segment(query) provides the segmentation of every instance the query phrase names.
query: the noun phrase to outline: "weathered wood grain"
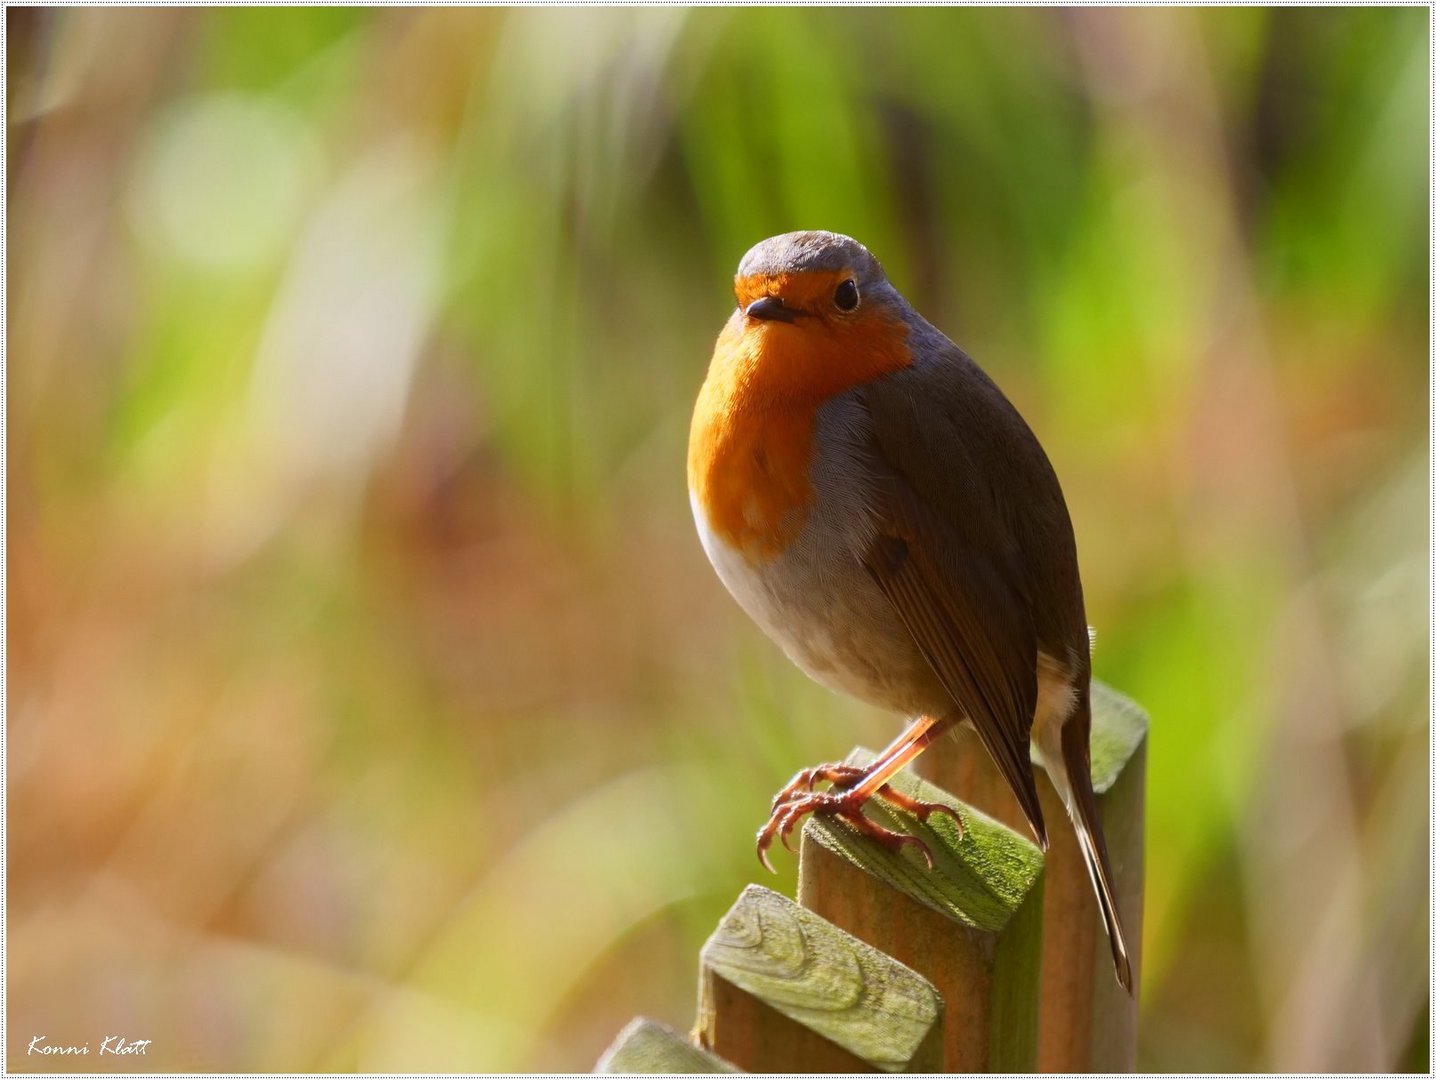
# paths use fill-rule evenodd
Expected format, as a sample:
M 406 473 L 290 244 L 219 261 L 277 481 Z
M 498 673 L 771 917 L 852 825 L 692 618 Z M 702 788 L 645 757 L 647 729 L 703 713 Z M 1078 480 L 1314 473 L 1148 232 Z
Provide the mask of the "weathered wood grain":
M 941 1070 L 943 1003 L 930 981 L 770 889 L 750 884 L 720 923 L 701 952 L 697 1033 L 700 1043 L 743 1070 L 767 1072 L 931 1072 Z
M 1064 807 L 1042 770 L 1038 769 L 1037 782 L 1050 842 L 1046 857 L 1042 971 L 1038 1010 L 1038 1072 L 1120 1072 L 1134 1069 L 1137 1038 L 1137 1001 L 1124 992 L 1114 977 L 1107 938 L 1087 873 Z M 1134 979 L 1140 987 L 1143 897 L 1145 773 L 1148 717 L 1139 705 L 1096 680 L 1092 684 L 1093 720 L 1091 751 L 1094 788 L 1117 884 L 1117 898 L 1128 936 Z M 1018 805 L 975 735 L 962 729 L 956 738 L 940 740 L 917 761 L 917 767 L 927 778 L 1025 835 L 1030 835 Z
M 881 825 L 922 838 L 933 853 L 932 870 L 912 846 L 893 853 L 832 818 L 812 818 L 803 829 L 798 898 L 802 904 L 929 978 L 947 1003 L 943 1053 L 944 1072 L 1032 1071 L 1036 1058 L 1036 1012 L 1042 932 L 1043 859 L 1031 841 L 981 813 L 960 806 L 966 834 L 959 840 L 956 824 L 944 814 L 933 814 L 926 824 L 873 799 L 866 812 Z M 950 795 L 904 771 L 892 783 L 898 791 L 924 801 L 957 805 Z M 859 748 L 847 760 L 862 767 L 873 759 L 873 752 Z

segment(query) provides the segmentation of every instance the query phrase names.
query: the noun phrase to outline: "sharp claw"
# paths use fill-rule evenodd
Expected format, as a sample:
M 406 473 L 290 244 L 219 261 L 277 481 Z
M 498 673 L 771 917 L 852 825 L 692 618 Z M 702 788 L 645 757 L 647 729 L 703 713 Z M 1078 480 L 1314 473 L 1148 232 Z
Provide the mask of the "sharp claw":
M 790 835 L 804 816 L 814 812 L 833 816 L 845 822 L 867 837 L 894 852 L 909 844 L 916 846 L 930 872 L 935 866 L 929 845 L 919 837 L 883 828 L 863 815 L 860 801 L 854 802 L 845 790 L 861 779 L 861 771 L 852 766 L 829 765 L 799 771 L 773 799 L 769 818 L 757 836 L 757 857 L 768 872 L 776 872 L 768 856 L 774 839 L 780 840 L 785 849 L 796 854 Z M 885 784 L 877 794 L 925 823 L 931 814 L 940 811 L 949 815 L 955 823 L 959 839 L 965 835 L 965 827 L 957 809 L 944 804 L 925 802 L 897 793 Z M 831 784 L 833 789 L 823 795 L 814 790 L 819 781 Z
M 928 812 L 941 811 L 949 815 L 955 824 L 959 841 L 965 837 L 966 829 L 959 812 L 955 808 L 942 804 L 934 804 L 933 810 Z
M 901 841 L 913 843 L 922 855 L 926 863 L 927 870 L 931 871 L 935 867 L 929 846 L 920 838 L 908 835 L 903 835 Z
M 944 803 L 922 801 L 894 790 L 886 784 L 876 793 L 879 797 L 898 809 L 911 814 L 925 824 L 933 814 L 940 812 L 948 815 L 955 824 L 959 840 L 965 836 L 966 829 L 959 812 L 956 808 Z
M 769 859 L 767 853 L 774 835 L 773 820 L 771 818 L 758 833 L 756 839 L 756 854 L 761 864 L 771 873 L 777 873 Z
M 778 835 L 785 848 L 790 852 L 797 854 L 789 839 L 796 822 L 802 817 L 801 813 L 795 813 L 794 809 L 790 809 L 779 822 Z
M 859 781 L 863 772 L 856 767 L 840 764 L 830 764 L 803 769 L 793 775 L 787 785 L 775 795 L 770 805 L 770 812 L 776 812 L 782 807 L 803 797 L 805 793 L 814 793 L 818 782 L 830 783 L 837 792 Z

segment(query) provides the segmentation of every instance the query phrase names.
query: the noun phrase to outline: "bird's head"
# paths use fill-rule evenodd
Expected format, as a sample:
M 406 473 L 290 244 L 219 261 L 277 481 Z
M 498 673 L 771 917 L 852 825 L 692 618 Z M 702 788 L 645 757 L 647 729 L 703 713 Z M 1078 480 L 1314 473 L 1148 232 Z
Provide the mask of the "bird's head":
M 740 262 L 734 284 L 737 307 L 719 342 L 753 358 L 769 385 L 829 395 L 910 363 L 907 342 L 909 323 L 906 303 L 889 282 L 879 262 L 861 243 L 847 236 L 824 231 L 802 231 L 772 237 L 751 248 Z

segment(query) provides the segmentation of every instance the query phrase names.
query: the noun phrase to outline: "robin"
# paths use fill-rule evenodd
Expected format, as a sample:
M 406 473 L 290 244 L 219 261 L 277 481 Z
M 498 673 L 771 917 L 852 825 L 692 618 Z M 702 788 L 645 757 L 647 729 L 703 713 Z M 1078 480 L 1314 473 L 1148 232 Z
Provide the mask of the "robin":
M 692 421 L 688 461 L 690 497 L 703 548 L 727 590 L 799 667 L 821 684 L 914 719 L 868 768 L 829 764 L 803 770 L 775 797 L 770 818 L 758 835 L 758 858 L 771 870 L 766 851 L 807 813 L 831 814 L 891 849 L 913 843 L 932 862 L 921 839 L 884 829 L 861 812 L 873 795 L 895 803 L 922 818 L 950 807 L 914 801 L 887 787 L 889 780 L 943 734 L 963 723 L 972 726 L 1011 788 L 1044 852 L 1048 841 L 1031 765 L 1033 758 L 1046 770 L 1071 817 L 1108 932 L 1118 981 L 1131 992 L 1131 969 L 1090 775 L 1090 645 L 1072 526 L 1055 471 L 1028 425 L 980 366 L 904 301 L 866 247 L 847 236 L 810 230 L 768 238 L 746 253 L 734 279 L 737 307 L 720 333 Z

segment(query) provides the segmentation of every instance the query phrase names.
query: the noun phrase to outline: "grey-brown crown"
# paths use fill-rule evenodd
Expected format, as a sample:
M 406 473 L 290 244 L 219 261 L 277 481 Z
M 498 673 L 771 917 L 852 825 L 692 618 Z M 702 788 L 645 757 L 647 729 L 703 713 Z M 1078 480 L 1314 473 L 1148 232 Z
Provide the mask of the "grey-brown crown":
M 772 237 L 762 241 L 750 249 L 740 262 L 737 273 L 740 278 L 759 274 L 765 276 L 808 271 L 836 271 L 851 268 L 861 279 L 874 280 L 883 278 L 882 267 L 865 246 L 850 237 L 832 232 L 818 230 L 792 232 Z

